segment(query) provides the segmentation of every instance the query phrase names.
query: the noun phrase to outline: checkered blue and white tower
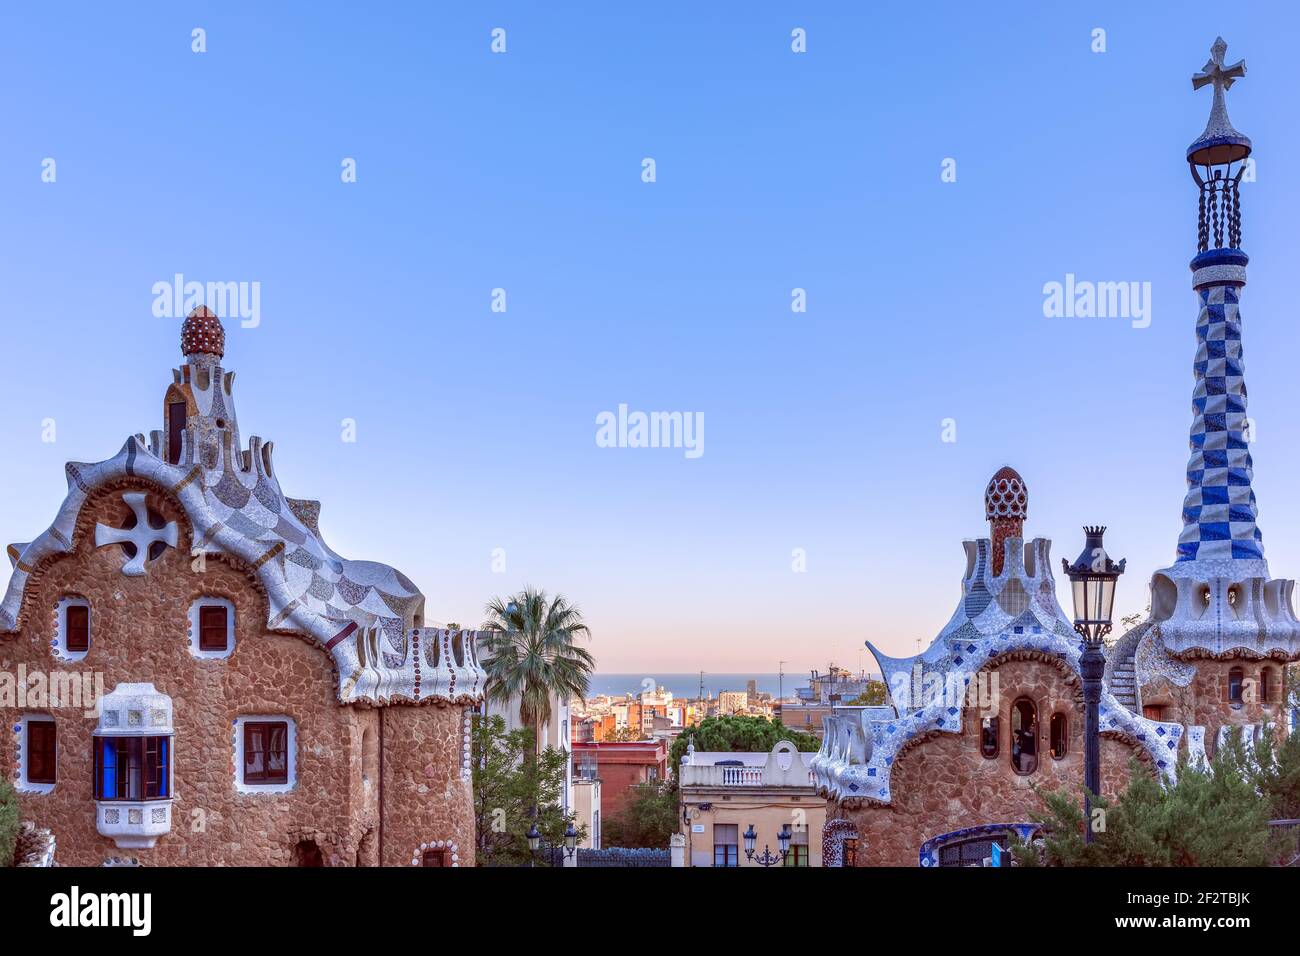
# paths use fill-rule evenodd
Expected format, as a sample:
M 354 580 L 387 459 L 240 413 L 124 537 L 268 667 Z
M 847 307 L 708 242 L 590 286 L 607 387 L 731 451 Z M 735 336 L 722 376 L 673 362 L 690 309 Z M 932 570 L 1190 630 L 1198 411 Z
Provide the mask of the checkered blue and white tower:
M 1200 300 L 1193 400 L 1195 415 L 1190 435 L 1191 456 L 1187 468 L 1188 491 L 1183 508 L 1184 527 L 1178 545 L 1178 561 L 1217 559 L 1259 560 L 1263 558 L 1249 448 L 1251 430 L 1247 416 L 1239 300 L 1246 278 L 1247 256 L 1240 249 L 1239 183 L 1252 147 L 1249 139 L 1234 129 L 1227 116 L 1224 91 L 1246 72 L 1244 61 L 1225 68 L 1223 61 L 1226 45 L 1220 37 L 1212 47 L 1212 58 L 1193 80 L 1195 88 L 1213 83 L 1214 98 L 1207 130 L 1188 148 L 1187 159 L 1200 191 L 1197 256 L 1192 260 L 1193 286 Z
M 1300 627 L 1291 606 L 1294 581 L 1270 579 L 1258 526 L 1250 445 L 1253 429 L 1247 413 L 1239 299 L 1245 283 L 1248 258 L 1241 248 L 1240 186 L 1252 151 L 1251 141 L 1233 127 L 1226 112 L 1225 91 L 1246 74 L 1245 61 L 1225 65 L 1226 43 L 1219 37 L 1211 48 L 1211 58 L 1192 79 L 1194 89 L 1213 85 L 1210 117 L 1203 134 L 1187 149 L 1187 163 L 1199 190 L 1198 253 L 1191 261 L 1192 285 L 1199 299 L 1190 448 L 1185 499 L 1175 564 L 1155 574 L 1152 581 L 1152 616 L 1168 649 L 1179 654 L 1218 654 L 1244 646 L 1259 654 L 1281 649 L 1292 656 L 1300 645 Z

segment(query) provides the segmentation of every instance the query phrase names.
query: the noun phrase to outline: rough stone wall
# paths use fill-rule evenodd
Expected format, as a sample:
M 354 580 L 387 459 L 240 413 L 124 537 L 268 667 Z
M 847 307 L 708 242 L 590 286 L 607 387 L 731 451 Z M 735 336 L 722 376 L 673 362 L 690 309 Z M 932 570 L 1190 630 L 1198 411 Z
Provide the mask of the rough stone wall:
M 967 707 L 961 735 L 937 733 L 907 748 L 897 758 L 891 774 L 892 804 L 830 809 L 828 817 L 854 823 L 859 834 L 855 863 L 861 866 L 918 866 L 920 846 L 931 837 L 977 825 L 1030 821 L 1030 812 L 1044 808 L 1041 799 L 1031 790 L 1031 783 L 1048 790 L 1082 787 L 1084 711 L 1081 698 L 1075 702 L 1076 685 L 1054 665 L 1038 661 L 1011 660 L 997 666 L 1000 746 L 997 758 L 984 758 L 980 751 L 980 711 Z M 1021 777 L 1011 769 L 1009 732 L 1011 704 L 1024 695 L 1038 706 L 1039 760 L 1037 771 Z M 1141 756 L 1138 747 L 1105 735 L 1101 738 L 1102 793 L 1112 795 L 1128 785 L 1130 757 Z M 1067 714 L 1068 743 L 1066 757 L 1055 761 L 1048 753 L 1049 718 L 1055 711 Z
M 1163 718 L 1190 726 L 1205 726 L 1207 745 L 1212 752 L 1221 726 L 1259 725 L 1269 721 L 1280 734 L 1286 731 L 1287 715 L 1283 704 L 1289 693 L 1286 664 L 1275 660 L 1255 660 L 1242 658 L 1212 659 L 1202 658 L 1191 662 L 1196 668 L 1196 675 L 1187 687 L 1181 688 L 1159 679 L 1143 686 L 1142 703 L 1163 705 Z M 1241 667 L 1243 672 L 1243 700 L 1235 707 L 1229 700 L 1229 672 L 1234 667 Z M 1261 699 L 1261 671 L 1266 667 L 1272 672 L 1268 703 Z
M 462 748 L 462 708 L 453 706 L 387 707 L 383 714 L 383 803 L 382 866 L 411 866 L 425 846 L 447 851 L 458 866 L 474 866 L 474 816 L 471 780 L 462 779 L 459 771 Z
M 12 780 L 18 774 L 12 729 L 20 713 L 50 712 L 58 726 L 56 786 L 51 794 L 20 794 L 21 816 L 55 832 L 63 865 L 97 865 L 110 857 L 133 857 L 147 865 L 285 865 L 295 862 L 295 848 L 302 839 L 317 842 L 325 866 L 378 862 L 373 839 L 379 823 L 378 782 L 367 778 L 362 752 L 366 731 L 378 727 L 378 710 L 338 704 L 332 660 L 322 648 L 296 635 L 267 632 L 267 602 L 250 569 L 209 557 L 202 573 L 191 568 L 190 529 L 178 504 L 157 490 L 138 482 L 96 493 L 84 506 L 74 537 L 75 552 L 50 561 L 29 581 L 20 634 L 0 635 L 0 669 L 14 675 L 21 662 L 31 671 L 101 673 L 105 693 L 121 682 L 151 682 L 175 704 L 173 829 L 149 849 L 120 849 L 96 830 L 92 782 L 91 735 L 97 721 L 78 708 L 0 708 L 0 728 L 11 737 L 0 748 L 0 771 Z M 240 794 L 234 787 L 234 718 L 249 714 L 289 716 L 296 724 L 297 785 L 287 794 Z M 149 490 L 149 505 L 180 527 L 180 545 L 148 563 L 146 576 L 129 578 L 120 572 L 126 557 L 117 545 L 93 548 L 95 522 L 120 528 L 131 511 L 120 498 L 126 490 Z M 234 652 L 228 658 L 199 660 L 190 653 L 187 636 L 189 605 L 200 596 L 224 597 L 236 605 Z M 92 647 L 84 660 L 62 664 L 52 652 L 56 602 L 67 594 L 87 598 L 91 606 Z M 460 779 L 457 758 L 448 747 L 423 758 L 443 775 Z M 441 709 L 397 707 L 388 710 L 435 714 Z

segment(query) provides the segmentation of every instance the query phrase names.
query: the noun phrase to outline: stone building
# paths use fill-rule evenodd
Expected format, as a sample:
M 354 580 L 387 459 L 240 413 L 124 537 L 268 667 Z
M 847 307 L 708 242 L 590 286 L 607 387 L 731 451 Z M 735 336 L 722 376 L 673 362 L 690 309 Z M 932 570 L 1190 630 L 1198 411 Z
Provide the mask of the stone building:
M 892 659 L 868 644 L 889 684 L 893 713 L 880 719 L 848 714 L 827 718 L 823 745 L 810 766 L 829 807 L 822 842 L 825 865 L 979 865 L 1009 833 L 1025 839 L 1035 831 L 1029 812 L 1042 806 L 1030 785 L 1051 789 L 1083 786 L 1083 715 L 1079 639 L 1056 599 L 1047 540 L 1022 537 L 1029 495 L 1023 479 L 1010 468 L 995 473 L 984 494 L 990 537 L 965 542 L 966 566 L 957 612 L 927 650 L 911 658 Z M 1186 154 L 1199 191 L 1198 253 L 1191 262 L 1192 284 L 1199 301 L 1187 488 L 1174 564 L 1152 574 L 1150 615 L 1109 649 L 1099 716 L 1103 794 L 1110 795 L 1125 786 L 1130 760 L 1167 780 L 1176 774 L 1181 756 L 1197 762 L 1235 735 L 1249 749 L 1270 726 L 1278 733 L 1286 727 L 1287 664 L 1300 660 L 1300 625 L 1292 608 L 1294 581 L 1270 577 L 1257 524 L 1238 305 L 1248 259 L 1240 247 L 1239 185 L 1252 144 L 1228 121 L 1223 92 L 1245 72 L 1244 63 L 1226 66 L 1221 38 L 1193 86 L 1214 85 L 1210 122 Z
M 0 753 L 0 769 L 19 789 L 21 817 L 54 834 L 62 865 L 96 865 L 112 860 L 154 865 L 474 865 L 468 725 L 485 683 L 473 632 L 425 627 L 424 597 L 410 580 L 385 564 L 343 558 L 328 547 L 318 527 L 319 503 L 284 496 L 275 471 L 271 444 L 253 435 L 244 446 L 233 400 L 234 373 L 222 367 L 226 335 L 217 316 L 200 306 L 182 324 L 183 363 L 162 397 L 162 429 L 128 438 L 117 454 L 102 462 L 66 465 L 67 495 L 51 526 L 32 542 L 8 547 L 14 571 L 0 610 L 0 679 L 0 716 L 13 740 Z

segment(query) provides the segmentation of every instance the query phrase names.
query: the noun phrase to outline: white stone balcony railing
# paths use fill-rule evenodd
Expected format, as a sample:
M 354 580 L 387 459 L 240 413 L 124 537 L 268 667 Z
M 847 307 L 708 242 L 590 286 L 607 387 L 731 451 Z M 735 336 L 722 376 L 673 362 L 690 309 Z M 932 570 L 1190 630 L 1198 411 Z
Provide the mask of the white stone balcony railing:
M 707 762 L 705 755 L 693 755 L 684 759 L 679 769 L 679 782 L 682 787 L 734 788 L 787 788 L 791 787 L 810 788 L 816 785 L 809 764 L 814 754 L 794 751 L 792 745 L 782 741 L 766 758 L 765 764 L 730 765 Z

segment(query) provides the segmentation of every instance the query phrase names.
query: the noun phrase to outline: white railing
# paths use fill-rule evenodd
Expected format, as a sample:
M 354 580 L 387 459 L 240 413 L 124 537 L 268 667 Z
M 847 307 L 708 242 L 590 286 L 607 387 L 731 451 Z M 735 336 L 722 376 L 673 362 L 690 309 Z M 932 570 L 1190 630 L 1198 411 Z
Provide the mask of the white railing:
M 728 766 L 720 767 L 722 774 L 722 782 L 724 786 L 759 786 L 763 785 L 764 767 Z
M 812 773 L 803 762 L 796 761 L 796 765 L 784 770 L 778 767 L 750 766 L 682 765 L 680 772 L 680 782 L 682 786 L 739 787 L 794 787 L 813 786 L 815 781 Z

